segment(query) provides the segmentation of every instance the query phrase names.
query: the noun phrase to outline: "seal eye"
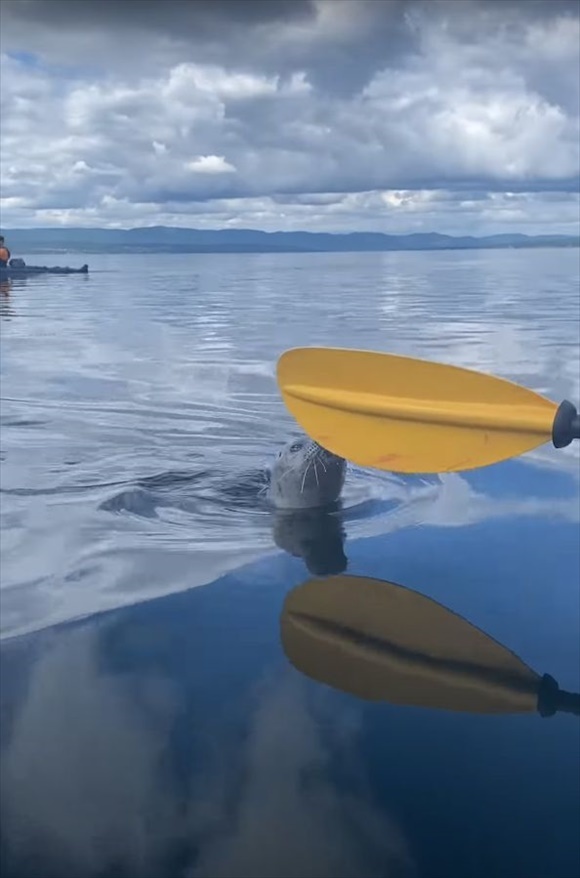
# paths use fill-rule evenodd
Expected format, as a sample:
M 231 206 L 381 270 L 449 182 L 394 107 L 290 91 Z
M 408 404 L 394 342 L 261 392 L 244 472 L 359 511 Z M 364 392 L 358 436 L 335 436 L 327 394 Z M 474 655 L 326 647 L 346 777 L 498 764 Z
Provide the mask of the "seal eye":
M 296 452 L 302 449 L 302 443 L 298 442 L 299 443 L 294 443 L 290 448 L 290 452 Z

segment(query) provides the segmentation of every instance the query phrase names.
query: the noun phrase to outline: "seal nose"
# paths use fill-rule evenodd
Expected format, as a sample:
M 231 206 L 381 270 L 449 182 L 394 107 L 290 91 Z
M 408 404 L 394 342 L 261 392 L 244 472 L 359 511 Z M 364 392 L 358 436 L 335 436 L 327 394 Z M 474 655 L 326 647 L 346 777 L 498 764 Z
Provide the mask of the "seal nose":
M 338 462 L 342 462 L 344 458 L 341 458 L 317 443 L 318 447 L 318 455 L 327 463 Z

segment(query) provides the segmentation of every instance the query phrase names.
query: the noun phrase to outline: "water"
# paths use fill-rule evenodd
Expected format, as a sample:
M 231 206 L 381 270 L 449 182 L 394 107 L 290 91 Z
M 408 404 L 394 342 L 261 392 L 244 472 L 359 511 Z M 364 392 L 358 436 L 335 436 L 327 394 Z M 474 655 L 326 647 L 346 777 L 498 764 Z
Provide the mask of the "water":
M 443 253 L 231 255 L 24 256 L 28 262 L 90 264 L 91 275 L 16 280 L 2 290 L 1 590 L 3 757 L 3 875 L 276 876 L 368 876 L 572 878 L 578 871 L 579 764 L 577 719 L 570 715 L 480 716 L 454 711 L 369 703 L 297 671 L 279 641 L 283 597 L 321 564 L 310 537 L 325 545 L 321 563 L 343 554 L 348 573 L 393 581 L 434 598 L 518 654 L 535 672 L 552 674 L 563 689 L 579 692 L 579 442 L 561 451 L 547 445 L 514 461 L 465 474 L 423 478 L 349 469 L 341 522 L 282 522 L 243 488 L 248 473 L 263 467 L 296 429 L 278 394 L 274 376 L 277 357 L 288 347 L 314 344 L 377 349 L 464 365 L 510 378 L 554 399 L 580 402 L 579 262 L 576 250 Z

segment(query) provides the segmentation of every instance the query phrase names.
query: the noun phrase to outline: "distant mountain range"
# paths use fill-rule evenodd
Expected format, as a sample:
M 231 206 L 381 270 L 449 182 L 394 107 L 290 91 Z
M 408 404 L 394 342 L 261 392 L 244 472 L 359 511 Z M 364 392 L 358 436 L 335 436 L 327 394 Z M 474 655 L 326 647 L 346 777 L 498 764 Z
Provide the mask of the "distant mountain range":
M 21 252 L 73 251 L 90 253 L 107 252 L 244 253 L 395 251 L 517 248 L 560 247 L 580 247 L 580 236 L 554 235 L 529 236 L 522 234 L 505 234 L 481 237 L 465 236 L 458 237 L 435 233 L 423 233 L 399 235 L 365 232 L 339 233 L 285 232 L 267 232 L 249 229 L 230 229 L 202 230 L 160 226 L 125 229 L 87 228 L 38 228 L 6 230 L 2 232 L 13 254 Z

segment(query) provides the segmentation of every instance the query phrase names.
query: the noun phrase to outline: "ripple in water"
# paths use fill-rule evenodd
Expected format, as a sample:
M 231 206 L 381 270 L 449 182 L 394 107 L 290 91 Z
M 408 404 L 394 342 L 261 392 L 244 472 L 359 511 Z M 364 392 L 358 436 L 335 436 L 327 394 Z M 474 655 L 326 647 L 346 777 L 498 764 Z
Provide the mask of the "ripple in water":
M 310 571 L 317 574 L 334 573 L 347 568 L 342 546 L 346 537 L 369 535 L 380 525 L 384 529 L 388 518 L 419 500 L 423 501 L 433 495 L 441 483 L 438 477 L 400 477 L 393 474 L 370 472 L 349 466 L 341 501 L 331 509 L 277 510 L 270 505 L 267 498 L 268 468 L 240 471 L 237 475 L 225 470 L 204 470 L 194 473 L 170 471 L 160 473 L 117 488 L 98 508 L 103 512 L 164 522 L 168 529 L 184 527 L 192 538 L 202 535 L 214 544 L 231 545 L 232 534 L 239 533 L 241 521 L 253 529 L 253 537 L 249 542 L 247 529 L 244 533 L 244 548 L 261 548 L 271 535 L 276 545 L 291 554 L 304 559 Z

